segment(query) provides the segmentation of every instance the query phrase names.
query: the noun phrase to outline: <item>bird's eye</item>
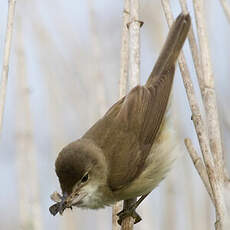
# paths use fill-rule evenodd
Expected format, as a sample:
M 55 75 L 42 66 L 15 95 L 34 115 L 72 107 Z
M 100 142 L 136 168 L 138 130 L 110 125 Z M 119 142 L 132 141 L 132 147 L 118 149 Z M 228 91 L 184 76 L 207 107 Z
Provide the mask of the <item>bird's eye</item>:
M 84 183 L 88 180 L 88 172 L 86 175 L 82 177 L 81 182 Z

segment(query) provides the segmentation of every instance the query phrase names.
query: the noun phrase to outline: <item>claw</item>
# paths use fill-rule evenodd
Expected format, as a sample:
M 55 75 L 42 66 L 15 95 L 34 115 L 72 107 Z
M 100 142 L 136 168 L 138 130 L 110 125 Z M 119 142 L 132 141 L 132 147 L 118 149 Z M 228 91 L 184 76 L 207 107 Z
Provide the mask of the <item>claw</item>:
M 135 224 L 141 221 L 142 219 L 138 213 L 131 207 L 131 208 L 124 209 L 116 215 L 119 217 L 118 222 L 118 223 L 120 226 L 122 222 L 126 217 L 130 217 L 130 216 L 134 218 L 135 222 L 133 223 Z

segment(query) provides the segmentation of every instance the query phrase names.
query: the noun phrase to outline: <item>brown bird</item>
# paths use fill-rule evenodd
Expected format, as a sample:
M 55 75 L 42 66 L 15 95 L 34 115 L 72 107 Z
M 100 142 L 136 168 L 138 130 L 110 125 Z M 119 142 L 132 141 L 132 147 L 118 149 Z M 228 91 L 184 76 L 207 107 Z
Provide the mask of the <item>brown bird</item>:
M 58 176 L 63 196 L 53 194 L 53 198 L 57 203 L 50 207 L 50 211 L 54 216 L 58 211 L 61 215 L 65 209 L 74 206 L 85 208 L 96 209 L 111 205 L 120 200 L 125 200 L 142 196 L 139 200 L 128 208 L 119 213 L 120 221 L 126 216 L 131 215 L 136 218 L 136 222 L 142 220 L 135 211 L 136 208 L 141 202 L 159 183 L 166 175 L 177 155 L 173 152 L 173 148 L 177 143 L 170 114 L 170 105 L 169 101 L 175 70 L 175 64 L 181 49 L 187 36 L 191 23 L 189 14 L 180 14 L 170 29 L 167 39 L 150 76 L 144 86 L 136 86 L 130 92 L 111 107 L 103 117 L 99 120 L 79 139 L 66 146 L 59 154 L 55 164 L 57 177 Z

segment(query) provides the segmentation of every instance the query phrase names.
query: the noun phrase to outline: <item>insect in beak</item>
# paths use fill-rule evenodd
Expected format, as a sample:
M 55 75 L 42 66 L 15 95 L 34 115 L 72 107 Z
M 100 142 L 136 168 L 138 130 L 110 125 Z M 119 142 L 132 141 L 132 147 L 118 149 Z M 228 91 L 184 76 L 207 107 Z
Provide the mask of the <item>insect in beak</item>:
M 66 202 L 67 196 L 67 195 L 65 192 L 62 197 L 59 193 L 55 192 L 51 195 L 51 199 L 57 203 L 55 204 L 51 206 L 50 206 L 49 210 L 51 214 L 55 216 L 58 212 L 61 216 L 62 214 L 66 208 L 71 208 L 72 210 L 72 207 L 71 206 L 67 206 L 67 200 Z

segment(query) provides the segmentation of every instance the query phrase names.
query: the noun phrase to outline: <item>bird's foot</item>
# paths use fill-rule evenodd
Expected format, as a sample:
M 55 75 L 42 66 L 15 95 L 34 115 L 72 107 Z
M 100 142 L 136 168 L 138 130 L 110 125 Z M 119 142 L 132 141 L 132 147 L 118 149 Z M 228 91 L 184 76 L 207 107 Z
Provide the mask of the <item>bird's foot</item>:
M 126 208 L 122 210 L 122 211 L 117 214 L 118 218 L 119 216 L 118 223 L 120 226 L 122 222 L 126 217 L 133 217 L 135 221 L 134 224 L 135 224 L 141 221 L 142 219 L 138 213 L 136 212 L 135 207 L 131 207 L 133 206 Z

